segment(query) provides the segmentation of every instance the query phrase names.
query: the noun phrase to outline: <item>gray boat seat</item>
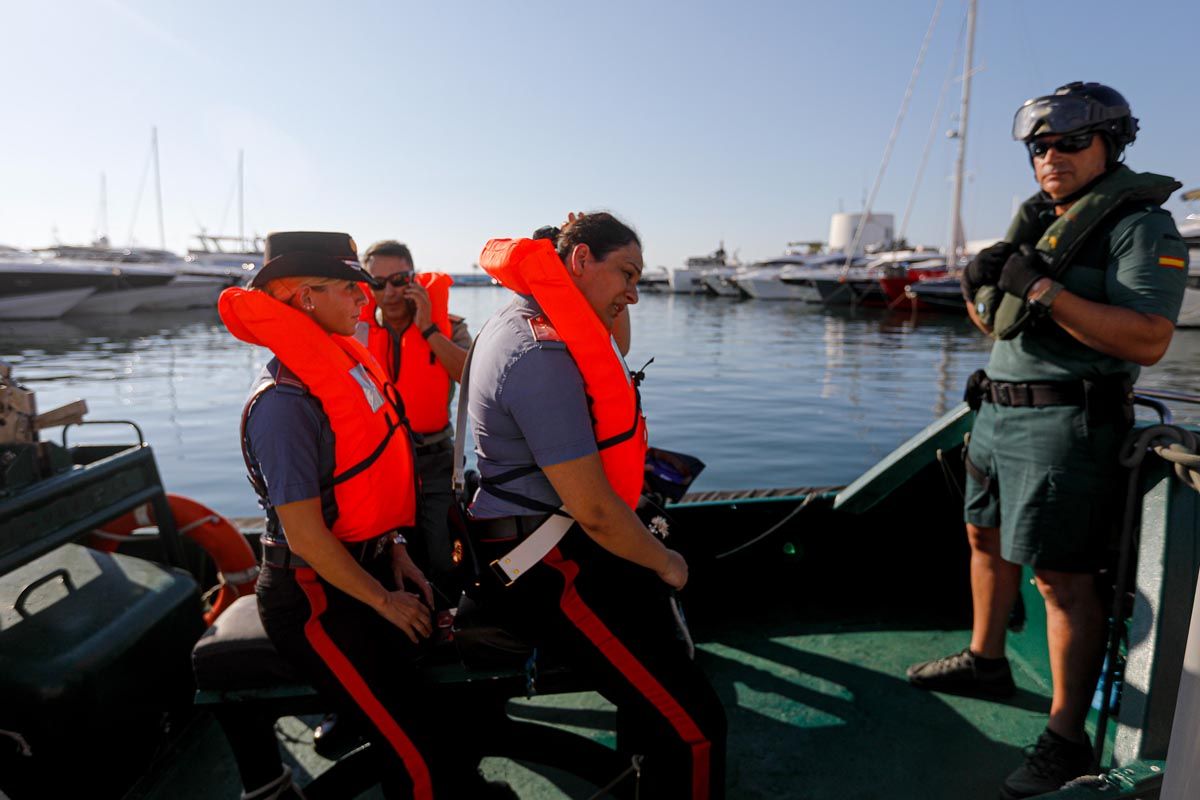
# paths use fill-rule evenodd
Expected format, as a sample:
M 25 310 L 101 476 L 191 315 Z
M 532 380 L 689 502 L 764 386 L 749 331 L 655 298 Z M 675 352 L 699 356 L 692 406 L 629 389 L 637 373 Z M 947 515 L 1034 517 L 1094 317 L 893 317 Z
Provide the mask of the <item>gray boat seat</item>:
M 255 596 L 249 595 L 238 598 L 199 639 L 192 652 L 193 667 L 198 689 L 215 691 L 266 688 L 299 682 L 291 667 L 277 652 L 267 636 L 260 619 Z

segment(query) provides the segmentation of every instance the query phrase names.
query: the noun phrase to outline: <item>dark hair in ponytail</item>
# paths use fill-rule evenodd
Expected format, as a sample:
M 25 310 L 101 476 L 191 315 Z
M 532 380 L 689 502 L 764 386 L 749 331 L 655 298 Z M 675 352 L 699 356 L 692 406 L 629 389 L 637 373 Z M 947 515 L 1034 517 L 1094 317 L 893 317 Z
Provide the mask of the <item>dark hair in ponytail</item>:
M 596 212 L 583 215 L 562 229 L 554 226 L 545 226 L 534 232 L 532 239 L 551 239 L 560 258 L 565 263 L 576 245 L 587 244 L 595 260 L 603 260 L 613 251 L 630 244 L 642 245 L 634 230 L 608 212 Z

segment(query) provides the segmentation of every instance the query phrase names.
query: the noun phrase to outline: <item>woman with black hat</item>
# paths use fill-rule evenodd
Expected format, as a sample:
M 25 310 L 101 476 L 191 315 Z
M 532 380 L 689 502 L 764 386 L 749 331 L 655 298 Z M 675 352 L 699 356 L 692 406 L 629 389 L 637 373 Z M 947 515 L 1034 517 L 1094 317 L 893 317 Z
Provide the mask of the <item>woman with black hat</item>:
M 401 402 L 372 357 L 352 336 L 365 297 L 360 285 L 373 280 L 359 265 L 353 241 L 346 233 L 273 233 L 266 242 L 265 265 L 247 288 L 226 289 L 219 301 L 220 316 L 235 337 L 270 349 L 274 354 L 253 389 L 242 415 L 242 446 L 249 474 L 267 514 L 267 531 L 263 538 L 264 564 L 257 589 L 260 617 L 275 648 L 323 695 L 336 701 L 340 712 L 356 716 L 382 758 L 385 796 L 449 796 L 431 737 L 424 691 L 413 691 L 413 661 L 431 632 L 431 592 L 422 572 L 409 557 L 403 532 L 413 526 L 416 500 L 412 451 Z

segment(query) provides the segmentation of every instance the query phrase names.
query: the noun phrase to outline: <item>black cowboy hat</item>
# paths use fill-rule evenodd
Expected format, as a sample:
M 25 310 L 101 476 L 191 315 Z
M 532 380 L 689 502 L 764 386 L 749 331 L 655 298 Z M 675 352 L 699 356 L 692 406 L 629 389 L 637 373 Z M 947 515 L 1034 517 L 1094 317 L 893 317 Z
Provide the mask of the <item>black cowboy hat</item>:
M 380 285 L 359 263 L 356 244 L 347 233 L 334 232 L 286 231 L 267 234 L 264 251 L 264 265 L 250 281 L 250 287 L 260 287 L 275 279 L 285 277 L 319 277 L 364 282 L 376 289 Z

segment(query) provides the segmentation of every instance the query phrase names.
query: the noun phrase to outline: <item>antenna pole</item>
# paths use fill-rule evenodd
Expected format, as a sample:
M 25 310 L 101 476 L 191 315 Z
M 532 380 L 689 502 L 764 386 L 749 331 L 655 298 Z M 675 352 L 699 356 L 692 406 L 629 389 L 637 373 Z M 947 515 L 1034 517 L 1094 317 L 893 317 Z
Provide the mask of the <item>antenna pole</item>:
M 108 236 L 107 201 L 106 176 L 105 173 L 101 171 L 100 178 L 100 193 L 99 216 L 99 224 L 98 237 L 107 244 Z
M 239 249 L 243 252 L 247 251 L 244 233 L 244 151 L 239 148 L 238 159 L 238 231 Z
M 161 179 L 157 131 L 156 125 L 152 130 L 152 147 L 157 213 L 160 249 L 166 250 L 161 185 Z
M 965 248 L 965 237 L 961 211 L 964 183 L 964 173 L 969 111 L 971 81 L 973 70 L 973 54 L 976 20 L 977 0 L 970 0 L 968 7 L 967 26 L 967 44 L 965 52 L 962 93 L 959 117 L 959 127 L 955 137 L 959 140 L 954 177 L 951 210 L 950 240 L 947 249 L 947 254 L 955 260 L 961 257 Z

